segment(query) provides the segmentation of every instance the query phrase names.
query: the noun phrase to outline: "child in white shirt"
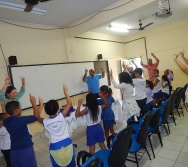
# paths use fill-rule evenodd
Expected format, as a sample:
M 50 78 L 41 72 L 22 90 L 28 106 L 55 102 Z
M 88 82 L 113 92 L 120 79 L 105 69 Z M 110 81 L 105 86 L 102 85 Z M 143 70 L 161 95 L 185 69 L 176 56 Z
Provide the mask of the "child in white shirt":
M 6 115 L 5 113 L 0 113 L 0 140 L 1 138 L 0 145 L 1 151 L 7 164 L 7 167 L 11 167 L 10 156 L 10 147 L 11 145 L 10 136 L 8 132 L 4 126 L 3 125 L 3 120 L 5 119 Z M 4 108 L 4 105 L 3 106 Z
M 64 83 L 63 88 L 63 89 L 67 103 L 63 111 L 58 112 L 59 110 L 59 106 L 57 101 L 56 100 L 52 100 L 48 101 L 45 105 L 45 111 L 49 116 L 49 118 L 42 118 L 38 119 L 39 123 L 43 123 L 45 129 L 48 133 L 50 136 L 50 144 L 49 149 L 51 162 L 53 167 L 59 167 L 63 166 L 70 167 L 76 167 L 74 155 L 74 151 L 72 141 L 70 137 L 68 126 L 66 122 L 65 117 L 68 113 L 72 105 L 71 99 L 68 92 L 68 88 Z
M 146 89 L 145 89 L 147 97 L 146 106 L 146 111 L 150 111 L 153 104 L 153 84 L 150 80 L 146 80 Z

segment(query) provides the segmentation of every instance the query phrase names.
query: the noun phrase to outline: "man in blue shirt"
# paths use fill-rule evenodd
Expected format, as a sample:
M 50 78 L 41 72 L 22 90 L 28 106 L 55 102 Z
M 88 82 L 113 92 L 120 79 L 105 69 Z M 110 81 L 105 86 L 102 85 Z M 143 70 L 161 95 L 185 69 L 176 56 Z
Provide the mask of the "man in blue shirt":
M 100 92 L 99 87 L 100 86 L 99 79 L 100 79 L 105 77 L 105 73 L 103 68 L 101 68 L 101 73 L 103 74 L 95 74 L 95 70 L 91 69 L 89 71 L 89 76 L 87 76 L 88 70 L 89 69 L 85 69 L 85 73 L 83 77 L 83 82 L 86 82 L 88 87 L 88 91 L 96 95 L 97 98 L 99 98 L 99 94 L 98 93 Z

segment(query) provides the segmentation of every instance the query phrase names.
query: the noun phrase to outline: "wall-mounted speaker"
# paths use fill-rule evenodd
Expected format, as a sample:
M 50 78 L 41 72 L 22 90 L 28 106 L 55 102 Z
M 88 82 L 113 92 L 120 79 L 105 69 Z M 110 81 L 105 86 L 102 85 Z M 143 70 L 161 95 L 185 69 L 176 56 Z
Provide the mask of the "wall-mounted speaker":
M 103 59 L 102 54 L 98 54 L 97 56 L 98 60 Z
M 17 63 L 17 57 L 15 56 L 9 56 L 8 61 L 9 61 L 9 65 L 16 65 Z

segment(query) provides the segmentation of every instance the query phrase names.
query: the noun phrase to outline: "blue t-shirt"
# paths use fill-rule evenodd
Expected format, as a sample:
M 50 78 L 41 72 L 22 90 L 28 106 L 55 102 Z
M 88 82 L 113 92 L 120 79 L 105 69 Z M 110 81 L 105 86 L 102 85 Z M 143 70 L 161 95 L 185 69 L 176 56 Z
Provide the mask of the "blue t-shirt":
M 92 90 L 90 91 L 94 94 L 99 93 L 99 79 L 103 78 L 102 77 L 101 74 L 97 74 L 93 77 L 89 76 L 86 77 L 86 81 L 88 86 L 88 90 Z
M 11 116 L 3 121 L 3 123 L 10 135 L 11 143 L 11 150 L 19 150 L 27 148 L 33 145 L 33 143 L 31 139 L 30 135 L 28 131 L 27 124 L 34 122 L 37 120 L 35 116 Z
M 111 96 L 107 96 L 105 97 L 108 103 L 107 107 L 103 109 L 102 110 L 101 119 L 104 120 L 110 120 L 115 119 L 115 116 L 111 106 L 112 106 L 113 101 L 114 103 L 114 98 Z M 104 100 L 103 99 L 99 99 L 98 102 L 99 106 L 100 105 L 104 104 Z

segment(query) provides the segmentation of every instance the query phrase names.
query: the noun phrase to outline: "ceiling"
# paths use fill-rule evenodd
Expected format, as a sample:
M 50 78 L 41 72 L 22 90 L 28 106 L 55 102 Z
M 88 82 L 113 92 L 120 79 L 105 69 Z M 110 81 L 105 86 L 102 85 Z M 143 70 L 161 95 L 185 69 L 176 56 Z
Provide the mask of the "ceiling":
M 43 25 L 47 25 L 57 27 L 66 27 L 85 18 L 102 10 L 107 7 L 121 1 L 117 0 L 51 0 L 51 1 L 40 3 L 35 7 L 45 9 L 49 12 L 45 15 L 41 15 L 8 9 L 0 8 L 0 19 L 5 20 L 9 20 L 13 21 L 31 23 Z M 165 19 L 152 19 L 152 15 L 158 8 L 158 1 L 156 0 L 156 2 L 151 4 L 149 8 L 147 7 L 134 11 L 134 13 L 125 16 L 117 20 L 114 20 L 114 22 L 124 24 L 128 24 L 132 28 L 139 28 L 139 24 L 138 20 L 142 20 L 143 26 L 151 22 L 155 23 L 146 29 L 151 29 L 168 23 L 180 20 L 187 19 L 188 17 L 188 0 L 170 0 L 171 8 L 173 15 Z M 120 33 L 114 32 L 106 28 L 111 24 L 109 23 L 92 31 L 100 33 L 104 33 L 108 34 L 126 36 L 124 35 L 129 35 L 140 31 L 133 30 L 126 33 Z M 3 0 L 5 1 L 17 3 L 24 4 L 24 0 Z M 164 1 L 163 5 L 168 8 L 168 3 Z

